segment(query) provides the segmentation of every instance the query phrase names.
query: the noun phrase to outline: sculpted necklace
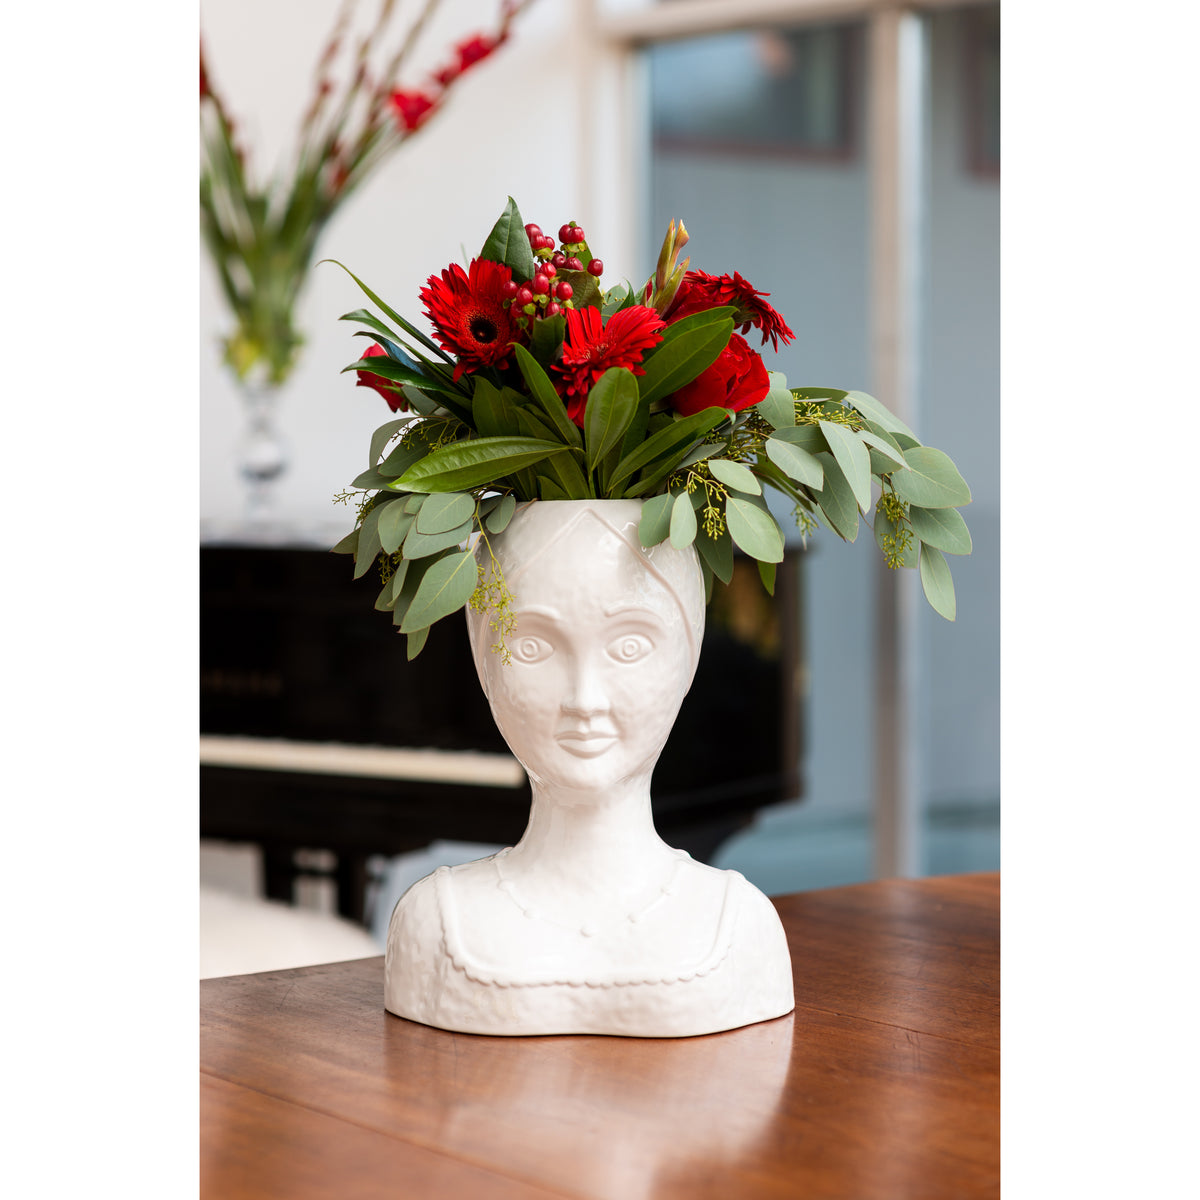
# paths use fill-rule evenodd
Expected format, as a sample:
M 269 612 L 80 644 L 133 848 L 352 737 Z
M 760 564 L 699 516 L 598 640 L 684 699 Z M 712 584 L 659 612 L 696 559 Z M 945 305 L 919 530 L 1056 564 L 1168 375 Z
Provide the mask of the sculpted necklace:
M 522 898 L 513 880 L 504 875 L 501 862 L 511 850 L 506 849 L 493 856 L 492 860 L 497 878 L 497 887 L 526 918 L 574 932 L 586 938 L 594 937 L 603 927 L 611 928 L 628 922 L 634 924 L 641 922 L 656 908 L 677 893 L 679 875 L 690 856 L 683 850 L 673 850 L 676 859 L 666 880 L 647 903 L 637 910 L 614 920 L 597 922 L 588 921 L 577 927 L 547 916 Z

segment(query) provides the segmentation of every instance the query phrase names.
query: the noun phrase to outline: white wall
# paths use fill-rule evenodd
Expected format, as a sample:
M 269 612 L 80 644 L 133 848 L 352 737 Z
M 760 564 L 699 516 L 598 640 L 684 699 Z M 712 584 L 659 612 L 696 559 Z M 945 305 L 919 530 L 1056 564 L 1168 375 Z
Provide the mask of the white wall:
M 587 15 L 577 0 L 537 0 L 515 23 L 510 43 L 458 82 L 444 110 L 377 172 L 331 221 L 316 256 L 337 258 L 408 318 L 423 324 L 417 292 L 428 276 L 479 248 L 511 193 L 527 219 L 555 229 L 567 219 L 577 219 L 614 269 L 630 256 L 619 191 L 593 183 L 609 174 L 579 149 L 584 121 L 599 123 L 599 143 L 613 146 L 611 107 L 590 102 L 609 64 L 601 51 L 564 54 L 563 46 L 576 45 Z M 285 516 L 305 526 L 332 522 L 348 529 L 347 510 L 330 502 L 365 465 L 371 431 L 392 415 L 379 397 L 338 372 L 357 357 L 364 343 L 339 316 L 365 303 L 355 284 L 336 266 L 315 267 L 299 310 L 301 327 L 308 340 L 281 407 L 281 426 L 290 446 L 290 468 L 278 487 Z M 233 115 L 242 122 L 253 165 L 274 164 L 287 152 L 308 97 L 312 68 L 336 12 L 336 0 L 201 0 L 200 23 L 213 82 Z M 228 327 L 217 285 L 201 246 L 200 347 L 200 514 L 203 521 L 236 521 L 244 499 L 235 466 L 243 424 L 234 382 L 222 364 L 218 338 Z M 493 28 L 499 0 L 443 0 L 407 82 L 419 87 L 426 69 L 444 62 L 453 43 L 478 30 Z M 375 17 L 374 3 L 362 6 L 360 26 Z M 419 7 L 411 2 L 397 5 L 401 17 Z

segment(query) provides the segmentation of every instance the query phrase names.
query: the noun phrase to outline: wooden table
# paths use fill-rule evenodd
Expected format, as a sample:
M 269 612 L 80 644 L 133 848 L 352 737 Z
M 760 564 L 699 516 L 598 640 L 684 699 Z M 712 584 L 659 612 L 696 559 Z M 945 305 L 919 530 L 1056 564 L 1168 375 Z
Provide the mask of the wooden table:
M 999 875 L 991 874 L 866 884 L 776 898 L 794 959 L 797 1007 L 790 1016 L 726 1033 L 672 1041 L 569 1036 L 508 1039 L 448 1033 L 405 1021 L 383 1011 L 383 958 L 201 982 L 201 1195 L 206 1198 L 411 1197 L 576 1197 L 639 1200 L 644 1197 L 803 1198 L 962 1200 L 999 1195 Z

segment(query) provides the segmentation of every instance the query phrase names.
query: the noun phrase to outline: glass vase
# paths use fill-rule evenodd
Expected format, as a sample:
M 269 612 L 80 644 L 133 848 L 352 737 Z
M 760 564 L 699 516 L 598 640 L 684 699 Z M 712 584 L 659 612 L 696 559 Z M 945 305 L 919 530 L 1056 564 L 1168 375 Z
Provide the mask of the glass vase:
M 239 471 L 246 485 L 245 510 L 245 523 L 251 530 L 264 531 L 280 523 L 278 500 L 278 482 L 287 468 L 287 444 L 277 428 L 277 411 L 282 387 L 278 384 L 260 381 L 241 381 L 240 390 L 246 416 L 246 426 L 239 448 Z

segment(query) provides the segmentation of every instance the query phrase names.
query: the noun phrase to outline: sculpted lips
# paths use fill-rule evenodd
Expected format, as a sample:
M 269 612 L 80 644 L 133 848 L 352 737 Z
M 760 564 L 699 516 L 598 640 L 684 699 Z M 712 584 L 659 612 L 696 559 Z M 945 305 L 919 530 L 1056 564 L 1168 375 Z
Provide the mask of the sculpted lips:
M 618 740 L 614 731 L 601 729 L 569 729 L 556 734 L 556 739 L 568 753 L 580 758 L 590 758 L 600 756 Z

